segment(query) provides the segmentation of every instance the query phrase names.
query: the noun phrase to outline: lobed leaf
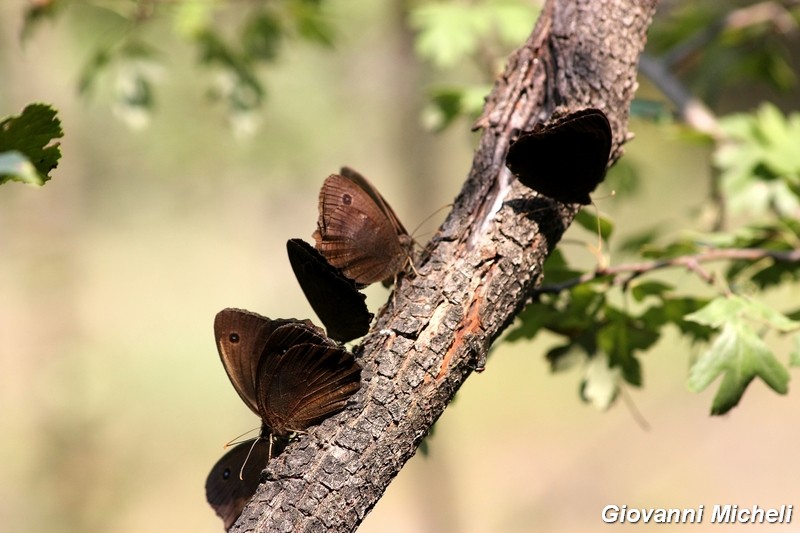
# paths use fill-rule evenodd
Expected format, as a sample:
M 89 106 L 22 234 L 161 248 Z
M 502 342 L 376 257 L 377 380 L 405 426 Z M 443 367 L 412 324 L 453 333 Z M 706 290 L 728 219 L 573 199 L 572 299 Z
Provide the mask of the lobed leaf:
M 771 388 L 780 394 L 785 394 L 788 389 L 789 373 L 774 356 L 769 348 L 750 326 L 740 320 L 730 320 L 724 324 L 722 331 L 709 348 L 695 363 L 691 368 L 688 383 L 690 389 L 696 392 L 702 391 L 713 381 L 722 374 L 723 378 L 712 404 L 712 414 L 717 415 L 725 413 L 738 404 L 748 385 L 755 377 L 759 377 Z
M 12 180 L 37 185 L 41 185 L 50 179 L 50 172 L 57 167 L 61 155 L 59 142 L 53 142 L 64 135 L 55 109 L 45 104 L 32 104 L 27 106 L 19 116 L 10 117 L 0 122 L 0 155 L 2 163 L 0 163 L 0 184 Z

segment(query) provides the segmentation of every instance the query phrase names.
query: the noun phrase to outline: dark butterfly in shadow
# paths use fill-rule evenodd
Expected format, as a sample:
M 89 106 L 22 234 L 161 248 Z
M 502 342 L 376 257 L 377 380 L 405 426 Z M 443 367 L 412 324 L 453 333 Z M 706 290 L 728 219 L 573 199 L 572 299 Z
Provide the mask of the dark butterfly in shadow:
M 389 205 L 376 189 L 362 175 L 344 166 L 339 174 L 332 174 L 324 182 L 320 192 L 317 229 L 313 235 L 317 248 L 330 264 L 340 269 L 344 275 L 362 287 L 380 281 L 390 283 L 410 260 L 413 246 L 413 241 Z
M 292 239 L 287 242 L 287 252 L 294 273 L 309 303 L 325 327 L 328 336 L 340 342 L 346 342 L 365 335 L 368 331 L 372 316 L 365 303 L 365 295 L 359 292 L 355 282 L 345 277 L 341 271 L 327 262 L 318 250 L 301 239 Z
M 591 203 L 589 195 L 604 178 L 612 144 L 612 131 L 606 115 L 600 109 L 588 108 L 564 116 L 544 124 L 537 124 L 532 131 L 524 133 L 510 146 L 506 159 L 506 165 L 521 183 L 539 193 L 564 203 L 577 203 L 585 205 Z
M 240 515 L 242 510 L 255 493 L 259 484 L 262 471 L 270 458 L 270 444 L 268 440 L 258 439 L 254 443 L 249 441 L 238 444 L 224 455 L 212 468 L 207 478 L 205 487 L 207 500 L 218 516 L 223 520 L 225 529 L 229 529 Z M 273 457 L 279 454 L 285 445 L 284 441 L 276 441 L 273 446 L 271 452 Z
M 361 368 L 355 361 L 353 355 L 326 337 L 322 331 L 307 320 L 283 319 L 273 320 L 248 311 L 228 308 L 219 312 L 215 318 L 214 329 L 217 346 L 224 367 L 235 389 L 245 404 L 262 419 L 261 438 L 286 440 L 293 433 L 301 432 L 343 409 L 349 399 L 360 387 Z

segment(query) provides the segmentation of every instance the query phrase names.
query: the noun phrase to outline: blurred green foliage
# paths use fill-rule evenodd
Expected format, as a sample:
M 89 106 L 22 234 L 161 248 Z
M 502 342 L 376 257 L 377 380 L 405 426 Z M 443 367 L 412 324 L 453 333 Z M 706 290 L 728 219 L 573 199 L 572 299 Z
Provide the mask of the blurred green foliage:
M 666 5 L 663 15 L 649 33 L 648 48 L 663 59 L 672 69 L 680 73 L 695 94 L 705 101 L 714 104 L 722 94 L 720 86 L 728 90 L 749 81 L 768 84 L 780 90 L 789 90 L 796 86 L 797 78 L 792 63 L 791 52 L 783 36 L 795 32 L 800 13 L 795 2 L 755 2 L 738 0 L 731 2 L 673 2 Z
M 572 366 L 564 362 L 586 361 L 583 397 L 604 408 L 612 404 L 622 380 L 639 387 L 644 379 L 639 357 L 659 339 L 665 326 L 672 325 L 693 342 L 710 342 L 710 348 L 693 365 L 689 380 L 692 390 L 702 390 L 720 374 L 725 373 L 711 411 L 718 415 L 736 405 L 754 376 L 762 377 L 776 392 L 785 392 L 788 373 L 761 340 L 768 330 L 795 335 L 796 327 L 777 327 L 773 320 L 760 330 L 744 325 L 741 308 L 729 303 L 746 301 L 734 293 L 741 290 L 763 291 L 779 284 L 798 282 L 796 263 L 768 254 L 755 261 L 731 258 L 722 282 L 710 281 L 712 295 L 675 295 L 676 287 L 643 278 L 651 273 L 644 269 L 620 284 L 618 275 L 599 275 L 571 285 L 568 277 L 579 275 L 556 250 L 546 264 L 544 283 L 567 285 L 540 289 L 507 340 L 531 339 L 545 328 L 567 339 L 546 354 L 554 370 Z M 104 2 L 89 2 L 96 10 L 111 10 L 120 21 L 113 42 L 97 49 L 81 75 L 80 88 L 88 91 L 112 65 L 124 66 L 116 102 L 131 115 L 150 113 L 156 104 L 153 67 L 162 60 L 160 49 L 148 40 L 144 28 L 159 17 L 168 18 L 176 36 L 195 44 L 200 66 L 221 74 L 210 95 L 225 102 L 232 114 L 252 112 L 264 103 L 266 91 L 260 67 L 279 61 L 287 41 L 304 41 L 328 47 L 336 44 L 337 32 L 321 0 L 287 0 L 246 3 L 187 0 L 173 5 L 143 0 L 110 8 Z M 721 137 L 712 139 L 719 195 L 707 197 L 706 205 L 726 214 L 747 213 L 753 220 L 724 221 L 720 229 L 663 239 L 658 230 L 648 230 L 620 245 L 620 251 L 659 261 L 715 251 L 750 247 L 779 252 L 797 249 L 800 236 L 796 220 L 800 207 L 800 114 L 784 114 L 774 105 L 764 104 L 754 113 L 735 113 L 720 119 Z M 791 3 L 772 3 L 766 16 L 760 3 L 675 2 L 666 7 L 667 15 L 653 25 L 648 49 L 681 77 L 688 90 L 713 104 L 717 88 L 754 80 L 780 90 L 796 87 L 791 51 L 782 38 L 788 32 L 797 31 L 800 8 Z M 506 55 L 528 35 L 539 11 L 523 0 L 478 0 L 471 2 L 416 2 L 406 12 L 408 26 L 415 32 L 414 49 L 420 60 L 458 79 L 431 86 L 423 120 L 430 129 L 443 130 L 462 117 L 473 118 L 480 112 L 484 98 Z M 66 0 L 53 0 L 33 5 L 26 13 L 23 35 L 29 39 L 33 28 L 71 4 Z M 610 247 L 614 222 L 582 212 L 575 218 L 579 226 L 598 233 L 602 246 Z M 612 173 L 619 194 L 632 195 L 637 189 L 637 169 L 623 165 Z M 633 111 L 661 122 L 668 122 L 665 105 L 644 101 L 634 104 Z M 608 293 L 614 288 L 643 308 L 613 304 Z M 722 322 L 707 319 L 707 312 L 721 306 L 729 311 Z M 463 76 L 469 66 L 478 70 L 478 80 Z
M 166 47 L 164 42 L 156 44 L 149 32 L 153 24 L 166 19 L 173 30 L 173 37 L 192 44 L 196 48 L 199 65 L 218 77 L 207 94 L 214 99 L 224 102 L 229 113 L 234 116 L 255 111 L 263 102 L 266 91 L 260 68 L 275 63 L 279 58 L 283 43 L 287 41 L 303 41 L 330 47 L 334 41 L 334 29 L 324 11 L 324 2 L 320 0 L 290 0 L 242 2 L 233 1 L 185 0 L 178 2 L 143 0 L 124 2 L 90 0 L 79 6 L 73 0 L 49 0 L 31 4 L 25 13 L 22 38 L 30 38 L 38 26 L 72 8 L 88 9 L 109 20 L 104 39 L 91 53 L 81 75 L 79 86 L 82 92 L 90 90 L 104 74 L 114 71 L 117 77 L 116 105 L 134 125 L 139 125 L 154 109 L 157 101 L 155 87 L 157 70 L 167 58 L 159 50 Z
M 581 271 L 570 267 L 559 254 L 552 254 L 545 266 L 544 284 L 507 337 L 510 341 L 533 337 L 544 328 L 567 339 L 547 352 L 553 371 L 584 362 L 583 398 L 604 409 L 613 403 L 623 382 L 639 387 L 643 381 L 639 358 L 662 333 L 663 328 L 671 324 L 694 344 L 707 343 L 709 348 L 696 359 L 688 377 L 690 390 L 701 391 L 719 376 L 723 376 L 710 412 L 721 415 L 737 405 L 751 381 L 758 376 L 778 393 L 785 394 L 789 377 L 786 365 L 796 364 L 796 349 L 781 363 L 764 339 L 768 334 L 793 335 L 795 346 L 800 345 L 800 325 L 755 300 L 769 296 L 763 291 L 798 283 L 798 260 L 787 252 L 800 249 L 800 150 L 800 113 L 783 114 L 775 105 L 765 103 L 752 113 L 737 112 L 719 118 L 721 134 L 713 139 L 701 133 L 693 136 L 712 143 L 715 172 L 708 197 L 699 199 L 707 210 L 724 214 L 707 232 L 687 231 L 675 237 L 665 237 L 661 228 L 643 228 L 640 234 L 626 239 L 618 248 L 630 256 L 656 261 L 622 273 L 615 271 L 602 276 L 604 259 L 600 258 L 599 275 L 581 283 Z M 664 8 L 669 16 L 654 22 L 648 46 L 668 66 L 680 73 L 680 79 L 691 93 L 706 98 L 752 79 L 782 91 L 797 85 L 790 63 L 798 60 L 782 39 L 783 33 L 797 32 L 800 9 L 793 3 L 701 3 L 674 2 Z M 706 280 L 711 293 L 675 295 L 676 288 L 646 279 L 664 266 L 693 266 L 670 260 L 712 257 L 719 251 L 728 265 L 719 280 L 712 275 Z M 664 112 L 634 102 L 634 111 L 663 123 Z M 724 251 L 748 249 L 764 252 L 748 257 L 724 256 Z M 755 307 L 762 310 L 760 327 L 754 328 L 746 310 Z M 628 303 L 622 308 L 610 304 L 613 289 Z M 721 320 L 708 320 L 708 312 L 726 310 Z M 590 230 L 586 213 L 575 220 Z M 620 188 L 617 192 L 629 196 L 636 186 Z M 634 173 L 627 182 L 642 179 Z M 695 271 L 701 277 L 706 275 L 699 266 Z
M 793 216 L 800 208 L 800 149 L 800 112 L 786 116 L 774 105 L 766 103 L 753 113 L 738 113 L 725 117 L 721 124 L 726 137 L 716 150 L 714 156 L 715 163 L 720 172 L 721 187 L 728 200 L 729 207 L 736 212 L 746 211 L 758 216 L 764 215 Z
M 307 312 L 272 245 L 313 220 L 315 195 L 308 176 L 322 176 L 332 161 L 389 170 L 396 185 L 419 210 L 421 189 L 427 201 L 450 201 L 470 156 L 464 123 L 477 115 L 506 54 L 524 39 L 537 9 L 520 0 L 512 10 L 518 40 L 504 38 L 497 27 L 480 22 L 454 28 L 442 13 L 474 10 L 497 22 L 505 2 L 414 2 L 402 7 L 402 18 L 375 4 L 339 2 L 343 18 L 328 15 L 329 1 L 123 0 L 28 0 L 24 39 L 43 41 L 27 56 L 8 45 L 0 56 L 12 70 L 1 90 L 3 98 L 52 100 L 69 121 L 69 148 L 53 183 L 29 198 L 27 187 L 8 187 L 1 196 L 2 296 L 4 452 L 10 459 L 0 522 L 14 531 L 219 531 L 220 523 L 204 503 L 201 484 L 223 441 L 250 422 L 221 370 L 210 334 L 210 317 L 225 304 L 261 306 L 295 315 Z M 787 364 L 800 367 L 800 336 L 792 329 L 800 314 L 796 302 L 797 264 L 769 256 L 723 260 L 703 286 L 689 273 L 644 271 L 615 278 L 607 269 L 749 248 L 784 254 L 800 248 L 793 146 L 797 146 L 795 113 L 796 98 L 750 113 L 760 99 L 791 87 L 793 76 L 779 65 L 797 60 L 784 17 L 746 30 L 726 26 L 725 16 L 761 2 L 705 2 L 665 2 L 650 35 L 651 52 L 670 65 L 688 89 L 726 112 L 720 139 L 677 134 L 671 104 L 642 80 L 642 97 L 633 102 L 631 128 L 637 135 L 602 185 L 617 194 L 596 201 L 615 215 L 600 214 L 601 251 L 592 245 L 590 262 L 570 253 L 575 234 L 596 243 L 599 221 L 585 208 L 545 266 L 544 284 L 518 322 L 482 377 L 466 382 L 457 408 L 446 410 L 426 461 L 412 460 L 365 523 L 364 531 L 411 530 L 529 530 L 533 519 L 550 531 L 584 531 L 596 525 L 595 503 L 608 496 L 608 484 L 586 484 L 585 479 L 609 479 L 628 502 L 657 487 L 661 498 L 706 498 L 767 499 L 794 486 L 796 474 L 782 468 L 797 436 L 783 405 L 796 405 L 796 394 L 777 403 L 748 384 L 760 381 L 784 393 Z M 569 378 L 543 379 L 541 351 L 553 371 L 573 369 L 582 399 L 601 409 L 614 405 L 626 383 L 648 385 L 639 400 L 661 426 L 650 435 L 630 428 L 623 410 L 599 420 L 569 401 Z M 479 33 L 477 44 L 444 68 L 438 61 L 470 38 L 444 42 L 410 69 L 397 67 L 409 59 L 381 41 L 402 21 L 414 41 L 443 31 Z M 206 117 L 193 92 L 223 103 L 230 115 L 273 111 L 279 126 L 244 144 Z M 411 157 L 408 141 L 424 134 L 404 125 L 396 136 L 381 137 L 402 120 L 376 111 L 402 101 L 415 91 L 430 98 L 421 116 L 428 128 L 451 130 L 426 143 L 427 157 Z M 734 416 L 718 424 L 697 416 L 697 399 L 674 390 L 688 360 L 692 391 L 720 382 L 710 408 L 722 413 L 753 389 Z M 70 82 L 77 80 L 85 95 L 114 87 L 114 106 L 133 126 L 154 119 L 145 135 L 124 130 L 103 108 L 73 99 Z M 343 44 L 343 35 L 366 51 L 315 59 L 316 50 Z M 733 440 L 741 469 L 730 470 L 731 455 L 718 453 Z M 727 472 L 715 486 L 708 481 L 708 468 Z M 17 32 L 16 20 L 0 16 L 3 30 Z M 677 456 L 673 451 L 689 439 L 700 444 Z M 768 2 L 781 8 L 798 18 L 791 2 Z M 597 461 L 598 449 L 626 449 Z M 185 50 L 198 66 L 187 76 Z M 475 491 L 486 493 L 481 508 L 475 508 Z M 27 97 L 37 89 L 55 98 Z M 722 223 L 708 222 L 709 208 Z

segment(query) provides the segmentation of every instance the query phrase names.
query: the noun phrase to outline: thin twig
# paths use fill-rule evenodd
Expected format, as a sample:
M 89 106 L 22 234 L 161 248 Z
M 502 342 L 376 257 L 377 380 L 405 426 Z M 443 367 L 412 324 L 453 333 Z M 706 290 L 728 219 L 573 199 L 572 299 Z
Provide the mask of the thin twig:
M 770 258 L 780 262 L 800 263 L 800 249 L 788 251 L 780 251 L 751 248 L 744 249 L 715 249 L 702 253 L 665 259 L 619 265 L 614 267 L 601 268 L 564 282 L 556 284 L 539 286 L 530 293 L 534 296 L 542 294 L 557 294 L 581 284 L 587 283 L 600 278 L 611 277 L 613 285 L 626 285 L 635 278 L 647 273 L 664 268 L 683 267 L 695 274 L 708 284 L 714 284 L 714 276 L 700 268 L 701 264 L 714 261 L 729 260 L 739 260 L 756 261 L 761 259 Z

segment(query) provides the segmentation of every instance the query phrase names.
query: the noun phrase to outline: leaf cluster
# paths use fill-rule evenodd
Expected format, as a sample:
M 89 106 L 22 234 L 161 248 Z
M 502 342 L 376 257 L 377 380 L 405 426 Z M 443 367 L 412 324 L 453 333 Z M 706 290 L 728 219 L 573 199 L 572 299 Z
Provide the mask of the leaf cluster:
M 458 81 L 437 83 L 428 90 L 430 101 L 424 113 L 424 122 L 431 130 L 442 131 L 460 117 L 476 118 L 482 109 L 485 95 L 489 92 L 490 84 L 503 66 L 502 61 L 513 48 L 523 42 L 530 32 L 538 13 L 538 8 L 523 0 L 478 0 L 470 2 L 422 2 L 412 7 L 409 13 L 409 24 L 416 33 L 415 48 L 418 57 L 442 71 L 457 71 L 462 76 L 467 65 L 476 66 L 480 74 L 480 80 L 471 82 L 459 77 Z
M 614 281 L 612 276 L 598 276 L 589 282 L 577 284 L 568 289 L 553 293 L 539 292 L 534 302 L 528 305 L 518 317 L 518 325 L 510 331 L 505 340 L 509 342 L 535 338 L 541 331 L 548 331 L 560 338 L 545 354 L 553 372 L 560 372 L 582 365 L 584 373 L 581 388 L 581 398 L 603 409 L 611 405 L 617 396 L 622 381 L 638 387 L 643 384 L 643 374 L 640 356 L 655 345 L 666 327 L 671 325 L 693 342 L 706 341 L 712 334 L 711 328 L 688 321 L 686 315 L 703 307 L 709 301 L 703 298 L 675 295 L 675 287 L 664 282 L 637 280 L 626 285 L 622 290 L 633 298 L 640 308 L 635 310 L 615 305 L 610 297 Z M 569 267 L 561 253 L 555 249 L 545 264 L 544 280 L 557 284 L 578 276 L 580 272 Z
M 670 69 L 680 73 L 694 95 L 713 104 L 724 92 L 721 87 L 732 90 L 747 83 L 764 84 L 780 91 L 792 90 L 797 84 L 797 76 L 792 66 L 791 49 L 785 36 L 797 31 L 800 13 L 796 2 L 673 2 L 664 8 L 648 35 L 648 50 L 661 57 Z
M 763 302 L 768 290 L 800 283 L 800 163 L 796 149 L 800 144 L 800 114 L 784 115 L 773 106 L 766 105 L 752 113 L 722 118 L 724 135 L 714 154 L 722 195 L 709 201 L 745 211 L 750 217 L 735 228 L 704 233 L 690 233 L 666 240 L 656 232 L 646 232 L 629 240 L 620 248 L 636 254 L 642 262 L 600 268 L 589 275 L 571 267 L 557 249 L 545 264 L 543 285 L 532 294 L 533 301 L 519 316 L 520 322 L 506 337 L 510 341 L 533 338 L 544 329 L 562 338 L 545 354 L 555 372 L 583 363 L 582 397 L 603 409 L 612 404 L 623 381 L 635 386 L 642 385 L 643 373 L 640 356 L 659 340 L 668 325 L 693 345 L 705 347 L 692 365 L 688 377 L 689 390 L 700 391 L 721 378 L 710 412 L 722 415 L 738 404 L 750 383 L 758 377 L 779 395 L 787 393 L 789 377 L 787 365 L 800 365 L 800 308 L 780 312 Z M 678 287 L 651 278 L 657 270 L 677 267 L 690 269 L 713 289 L 710 298 L 678 293 Z M 794 346 L 782 364 L 770 339 L 791 335 Z M 725 261 L 719 275 L 705 272 L 703 263 Z M 600 220 L 603 239 L 609 240 L 613 227 L 610 221 Z M 616 290 L 627 303 L 622 308 L 610 302 Z M 584 212 L 575 221 L 590 230 L 591 222 Z

